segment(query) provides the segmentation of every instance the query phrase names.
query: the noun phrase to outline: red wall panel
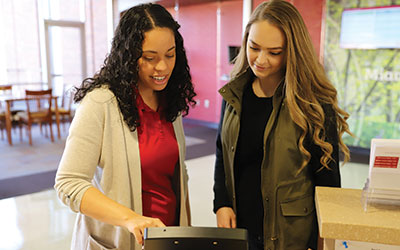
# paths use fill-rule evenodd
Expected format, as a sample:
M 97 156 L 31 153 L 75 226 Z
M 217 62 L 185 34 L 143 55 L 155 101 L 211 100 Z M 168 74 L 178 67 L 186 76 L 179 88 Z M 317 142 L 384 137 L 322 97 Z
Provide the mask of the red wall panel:
M 217 2 L 203 4 L 186 6 L 179 8 L 179 22 L 181 25 L 181 33 L 184 38 L 184 42 L 191 71 L 192 78 L 197 94 L 196 99 L 198 103 L 195 108 L 190 110 L 189 118 L 210 122 L 214 122 L 215 112 L 215 93 L 217 88 L 216 79 L 216 50 L 217 32 L 216 28 L 217 18 L 216 14 L 217 10 Z
M 230 1 L 228 2 L 215 2 L 184 6 L 180 7 L 177 12 L 171 8 L 168 9 L 177 19 L 181 26 L 180 32 L 184 38 L 184 42 L 191 70 L 191 74 L 197 95 L 196 100 L 198 103 L 195 108 L 191 109 L 188 118 L 199 120 L 211 123 L 216 123 L 219 121 L 220 113 L 221 98 L 218 92 L 219 88 L 227 82 L 220 78 L 224 75 L 229 75 L 232 65 L 229 65 L 228 54 L 228 45 L 240 45 L 241 41 L 241 33 L 242 5 L 242 1 Z
M 242 8 L 242 1 L 231 1 L 227 2 L 221 2 L 220 15 L 221 19 L 220 46 L 220 71 L 217 84 L 218 84 L 217 89 L 221 88 L 225 84 L 227 83 L 227 79 L 232 69 L 233 65 L 229 64 L 229 59 L 228 46 L 240 46 L 242 41 L 242 15 L 243 17 Z M 220 113 L 220 109 L 222 98 L 217 92 L 216 102 L 217 106 L 217 114 L 216 121 L 219 121 Z

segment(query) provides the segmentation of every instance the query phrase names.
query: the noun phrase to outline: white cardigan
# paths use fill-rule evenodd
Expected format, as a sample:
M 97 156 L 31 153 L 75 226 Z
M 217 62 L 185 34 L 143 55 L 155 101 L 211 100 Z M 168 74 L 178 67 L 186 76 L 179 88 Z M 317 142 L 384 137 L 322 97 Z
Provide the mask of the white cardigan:
M 132 133 L 124 121 L 114 94 L 106 86 L 93 90 L 85 96 L 78 108 L 70 127 L 69 135 L 66 142 L 66 146 L 57 171 L 55 187 L 60 200 L 74 211 L 78 213 L 72 241 L 71 249 L 103 249 L 138 250 L 142 248 L 135 241 L 134 237 L 127 229 L 107 224 L 91 218 L 80 213 L 80 204 L 84 193 L 92 186 L 98 189 L 108 197 L 142 215 L 142 200 L 141 169 L 137 130 Z M 179 151 L 180 183 L 180 225 L 185 226 L 189 224 L 189 213 L 187 186 L 187 171 L 184 163 L 185 155 L 185 140 L 181 115 L 173 123 L 176 138 L 178 143 Z

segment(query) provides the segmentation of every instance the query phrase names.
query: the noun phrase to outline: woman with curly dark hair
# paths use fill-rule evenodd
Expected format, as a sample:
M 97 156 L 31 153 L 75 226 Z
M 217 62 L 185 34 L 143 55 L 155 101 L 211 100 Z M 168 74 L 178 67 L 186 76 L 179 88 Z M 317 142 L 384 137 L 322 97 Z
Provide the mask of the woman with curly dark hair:
M 70 132 L 57 174 L 55 187 L 61 201 L 78 214 L 71 249 L 141 249 L 144 229 L 148 227 L 154 227 L 178 225 L 189 225 L 190 215 L 187 186 L 187 175 L 185 163 L 185 141 L 181 117 L 188 113 L 189 105 L 194 105 L 194 92 L 182 38 L 178 30 L 180 26 L 164 8 L 157 4 L 145 4 L 131 8 L 124 13 L 116 30 L 111 50 L 99 72 L 91 78 L 86 78 L 77 90 L 74 98 L 76 102 L 81 102 L 70 128 Z

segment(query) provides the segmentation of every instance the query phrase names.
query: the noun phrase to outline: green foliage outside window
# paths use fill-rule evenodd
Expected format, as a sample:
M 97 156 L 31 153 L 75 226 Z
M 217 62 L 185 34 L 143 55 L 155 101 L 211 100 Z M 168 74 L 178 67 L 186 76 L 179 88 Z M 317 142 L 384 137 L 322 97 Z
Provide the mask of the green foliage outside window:
M 347 145 L 368 148 L 370 147 L 370 142 L 372 138 L 400 138 L 400 49 L 343 49 L 339 47 L 342 10 L 346 8 L 358 8 L 395 5 L 400 5 L 400 0 L 383 0 L 379 1 L 355 0 L 327 0 L 324 54 L 324 63 L 325 69 L 329 78 L 336 87 L 338 92 L 339 105 L 350 114 L 349 123 L 350 129 L 356 136 L 354 139 L 346 134 L 343 139 Z

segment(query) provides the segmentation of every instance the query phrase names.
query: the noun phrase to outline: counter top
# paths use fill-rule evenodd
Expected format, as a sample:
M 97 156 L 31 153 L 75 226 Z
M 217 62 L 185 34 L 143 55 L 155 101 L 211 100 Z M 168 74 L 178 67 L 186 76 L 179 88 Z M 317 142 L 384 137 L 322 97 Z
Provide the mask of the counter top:
M 315 199 L 317 212 L 320 236 L 321 238 L 350 240 L 395 245 L 400 245 L 400 207 L 378 207 L 376 206 L 370 207 L 364 212 L 361 200 L 362 190 L 356 189 L 352 189 L 325 187 L 316 187 Z

